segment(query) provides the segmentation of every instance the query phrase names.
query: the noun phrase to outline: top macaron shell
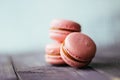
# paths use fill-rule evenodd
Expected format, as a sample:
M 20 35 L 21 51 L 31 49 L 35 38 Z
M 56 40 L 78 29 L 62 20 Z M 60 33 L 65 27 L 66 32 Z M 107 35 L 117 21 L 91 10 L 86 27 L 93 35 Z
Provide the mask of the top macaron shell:
M 81 27 L 80 24 L 76 23 L 76 22 L 69 20 L 58 19 L 54 19 L 51 23 L 50 25 L 53 29 L 54 28 L 67 29 L 65 30 L 69 29 L 68 30 L 76 31 L 80 32 L 81 31 Z
M 52 44 L 47 44 L 45 50 L 47 54 L 55 55 L 60 54 L 60 45 L 62 44 L 58 43 L 50 43 Z
M 96 50 L 96 46 L 94 42 L 91 38 L 86 35 L 82 33 L 76 32 L 69 34 L 66 38 L 64 42 L 64 46 L 67 50 L 69 54 L 70 55 L 74 58 L 81 61 L 90 61 L 95 55 Z

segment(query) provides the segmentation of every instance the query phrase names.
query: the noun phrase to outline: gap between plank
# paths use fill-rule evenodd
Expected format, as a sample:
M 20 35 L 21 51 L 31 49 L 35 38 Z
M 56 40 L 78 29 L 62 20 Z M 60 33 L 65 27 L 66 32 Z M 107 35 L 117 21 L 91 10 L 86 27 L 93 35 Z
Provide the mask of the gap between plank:
M 22 80 L 22 79 L 19 74 L 18 74 L 15 66 L 13 60 L 11 56 L 9 56 L 9 59 L 11 64 L 13 68 L 13 70 L 17 78 L 17 80 Z

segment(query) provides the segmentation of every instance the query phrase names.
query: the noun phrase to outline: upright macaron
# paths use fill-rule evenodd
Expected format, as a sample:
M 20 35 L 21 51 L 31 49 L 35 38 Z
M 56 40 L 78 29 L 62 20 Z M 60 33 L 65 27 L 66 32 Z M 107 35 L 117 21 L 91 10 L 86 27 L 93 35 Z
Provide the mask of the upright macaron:
M 52 38 L 54 40 L 55 40 L 59 42 L 63 42 L 67 35 L 73 32 L 80 32 L 81 30 L 81 28 L 80 24 L 77 23 L 73 21 L 61 19 L 55 19 L 51 22 L 50 27 L 51 27 L 49 31 L 49 35 L 51 39 Z
M 46 52 L 45 57 L 45 61 L 50 64 L 55 65 L 60 65 L 65 64 L 65 63 L 61 57 L 60 54 L 60 45 L 62 44 L 58 43 L 53 43 L 46 45 L 45 52 Z
M 92 39 L 88 36 L 82 33 L 76 32 L 69 34 L 66 38 L 62 45 L 61 44 L 60 52 L 62 59 L 69 65 L 73 67 L 80 68 L 85 66 L 89 64 L 95 55 L 96 51 L 96 45 Z

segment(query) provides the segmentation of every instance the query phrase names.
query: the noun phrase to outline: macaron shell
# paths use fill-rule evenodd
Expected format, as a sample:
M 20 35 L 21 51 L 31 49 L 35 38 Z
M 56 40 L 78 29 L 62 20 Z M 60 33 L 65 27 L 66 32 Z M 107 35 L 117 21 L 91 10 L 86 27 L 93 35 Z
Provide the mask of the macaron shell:
M 46 54 L 45 57 L 45 61 L 50 64 L 55 65 L 60 65 L 65 64 L 65 63 L 61 57 L 60 55 L 56 56 Z
M 46 45 L 45 53 L 46 51 L 45 57 L 45 61 L 50 64 L 54 65 L 58 65 L 65 64 L 65 63 L 61 57 L 60 54 L 60 47 L 61 43 L 56 43 L 58 42 L 54 43 L 51 43 Z
M 50 30 L 49 34 L 50 38 L 57 41 L 58 42 L 63 42 L 67 35 L 71 33 L 72 32 L 67 31 L 57 30 Z
M 70 30 L 81 31 L 81 27 L 80 24 L 79 24 L 75 22 L 70 20 L 60 19 L 55 19 L 51 22 L 50 26 L 53 28 L 59 28 L 66 29 Z
M 45 50 L 46 54 L 50 54 L 55 55 L 60 54 L 60 45 L 62 44 L 55 42 L 57 43 L 53 43 L 47 44 Z
M 62 58 L 68 65 L 70 65 L 71 67 L 80 68 L 87 66 L 90 63 L 90 61 L 89 62 L 78 62 L 71 59 L 69 57 L 65 55 L 65 53 L 63 52 L 62 48 L 60 49 L 60 53 Z M 61 46 L 62 47 L 62 46 Z
M 66 37 L 64 44 L 64 46 L 67 50 L 69 54 L 70 55 L 76 59 L 82 61 L 88 61 L 92 59 L 95 55 L 96 50 L 96 46 L 94 42 L 91 38 L 86 35 L 82 33 L 75 32 L 70 34 Z

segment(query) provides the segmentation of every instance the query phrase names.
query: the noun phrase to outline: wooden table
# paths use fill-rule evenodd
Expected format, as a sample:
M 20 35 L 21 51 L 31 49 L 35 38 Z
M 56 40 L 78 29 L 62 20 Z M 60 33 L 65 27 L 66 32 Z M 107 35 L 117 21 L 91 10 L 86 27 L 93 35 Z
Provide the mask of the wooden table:
M 120 46 L 117 46 L 117 49 L 112 47 L 106 48 L 99 48 L 99 49 L 94 59 L 91 63 L 90 65 L 85 68 L 79 69 L 72 68 L 66 65 L 62 66 L 54 66 L 47 64 L 44 60 L 44 56 L 45 52 L 42 50 L 43 51 L 38 51 L 26 52 L 26 54 L 12 55 L 8 56 L 4 55 L 0 55 L 0 80 L 120 80 L 120 56 L 119 52 L 120 52 L 119 48 Z

